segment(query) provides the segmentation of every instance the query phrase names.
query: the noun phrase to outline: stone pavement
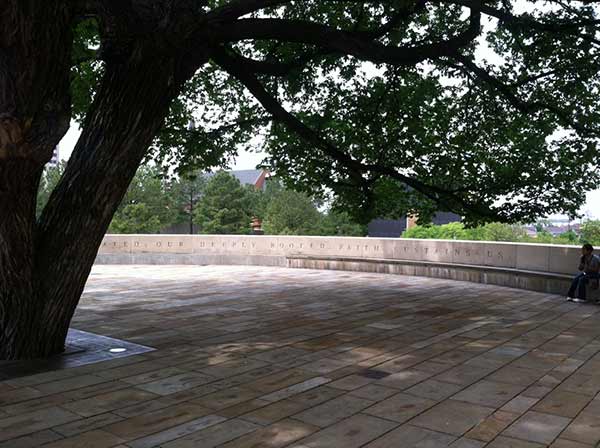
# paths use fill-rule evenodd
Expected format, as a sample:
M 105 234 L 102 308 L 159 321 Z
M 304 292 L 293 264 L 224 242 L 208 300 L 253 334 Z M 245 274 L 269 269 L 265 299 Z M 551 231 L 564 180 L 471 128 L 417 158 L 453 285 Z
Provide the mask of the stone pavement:
M 157 447 L 374 448 L 417 447 L 490 448 L 583 448 L 596 446 L 600 440 L 600 307 L 565 303 L 561 297 L 479 284 L 389 275 L 251 267 L 179 266 L 96 266 L 73 323 L 73 328 L 157 348 L 152 352 L 0 382 L 0 448 L 46 447 L 53 448 Z

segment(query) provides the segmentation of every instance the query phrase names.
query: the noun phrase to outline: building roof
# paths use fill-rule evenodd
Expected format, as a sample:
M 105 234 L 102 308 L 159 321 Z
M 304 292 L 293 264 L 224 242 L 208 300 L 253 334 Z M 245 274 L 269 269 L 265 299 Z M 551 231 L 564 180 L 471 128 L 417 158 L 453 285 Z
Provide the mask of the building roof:
M 237 170 L 229 171 L 229 173 L 238 179 L 242 185 L 256 185 L 260 177 L 264 170 L 253 169 L 255 170 Z
M 255 169 L 253 170 L 235 170 L 227 171 L 227 173 L 231 175 L 237 179 L 243 185 L 256 185 L 264 171 Z M 210 178 L 214 176 L 215 172 L 210 172 L 205 174 L 206 177 Z

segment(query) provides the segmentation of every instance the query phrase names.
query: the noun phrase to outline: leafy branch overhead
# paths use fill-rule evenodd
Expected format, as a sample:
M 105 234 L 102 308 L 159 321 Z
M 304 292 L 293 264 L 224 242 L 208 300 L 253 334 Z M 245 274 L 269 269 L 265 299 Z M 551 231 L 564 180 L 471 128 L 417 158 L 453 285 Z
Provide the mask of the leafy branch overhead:
M 74 1 L 81 19 L 76 29 L 73 81 L 74 104 L 81 117 L 93 97 L 105 66 L 118 60 L 133 40 L 152 40 L 157 31 L 166 38 L 156 45 L 157 59 L 166 52 L 180 52 L 197 61 L 192 75 L 176 99 L 149 155 L 164 165 L 175 165 L 182 171 L 226 164 L 241 149 L 267 149 L 265 164 L 299 190 L 333 195 L 338 208 L 351 210 L 362 219 L 416 212 L 425 217 L 437 208 L 465 214 L 467 221 L 532 221 L 539 215 L 562 212 L 575 216 L 588 191 L 599 184 L 598 163 L 600 44 L 598 2 L 438 0 L 352 1 L 332 0 L 279 1 L 267 0 L 114 2 L 98 0 Z M 193 118 L 197 127 L 190 129 L 188 124 Z

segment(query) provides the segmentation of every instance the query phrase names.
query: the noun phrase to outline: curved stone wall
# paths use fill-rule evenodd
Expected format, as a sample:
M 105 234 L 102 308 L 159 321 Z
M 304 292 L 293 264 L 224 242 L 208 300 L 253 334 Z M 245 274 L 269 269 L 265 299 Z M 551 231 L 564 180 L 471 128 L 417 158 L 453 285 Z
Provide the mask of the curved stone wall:
M 563 289 L 569 277 L 576 271 L 580 254 L 580 247 L 514 243 L 383 238 L 283 236 L 189 235 L 106 235 L 97 258 L 98 264 L 233 264 L 302 267 L 330 269 L 361 270 L 430 276 L 482 282 L 553 292 Z

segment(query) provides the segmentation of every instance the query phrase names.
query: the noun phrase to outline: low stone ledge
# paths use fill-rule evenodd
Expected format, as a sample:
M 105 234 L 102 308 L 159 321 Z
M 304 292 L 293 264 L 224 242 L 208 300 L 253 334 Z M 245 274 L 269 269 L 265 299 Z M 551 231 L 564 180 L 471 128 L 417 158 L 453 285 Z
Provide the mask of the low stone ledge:
M 189 254 L 167 253 L 128 253 L 110 254 L 102 253 L 97 255 L 95 264 L 118 264 L 141 265 L 232 265 L 277 266 L 283 267 L 286 266 L 286 259 L 282 256 L 256 255 L 213 254 Z
M 489 266 L 483 266 L 426 261 L 406 260 L 397 260 L 374 258 L 340 257 L 328 257 L 302 256 L 287 256 L 287 266 L 291 268 L 322 269 L 384 273 L 392 274 L 410 275 L 457 280 L 496 285 L 556 294 L 564 294 L 568 288 L 572 277 L 564 274 Z
M 190 235 L 105 235 L 96 262 L 100 264 L 141 264 L 236 265 L 311 267 L 318 269 L 340 269 L 434 277 L 492 284 L 530 290 L 565 294 L 582 252 L 578 246 L 559 246 L 523 243 L 447 240 L 424 240 L 397 238 L 380 238 L 313 236 Z

